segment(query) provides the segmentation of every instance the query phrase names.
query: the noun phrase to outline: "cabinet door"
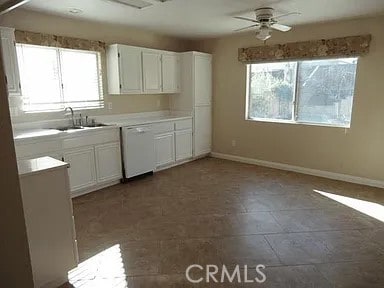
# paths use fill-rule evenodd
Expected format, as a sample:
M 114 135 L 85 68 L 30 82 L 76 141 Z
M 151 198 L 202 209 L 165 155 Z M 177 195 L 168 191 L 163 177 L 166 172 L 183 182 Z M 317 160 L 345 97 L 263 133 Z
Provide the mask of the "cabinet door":
M 181 131 L 177 131 L 175 132 L 176 154 L 176 161 L 184 160 L 192 157 L 192 130 L 185 130 Z
M 156 167 L 158 167 L 174 163 L 175 161 L 174 137 L 174 135 L 173 131 L 172 133 L 168 133 L 155 136 L 155 141 L 156 163 Z
M 120 80 L 120 86 L 121 94 L 138 94 L 142 93 L 143 82 L 142 73 L 142 57 L 140 49 L 122 46 L 119 48 L 119 58 Z
M 168 93 L 176 93 L 180 91 L 180 59 L 179 55 L 175 54 L 174 55 L 170 54 L 166 54 L 162 55 L 162 82 L 163 92 Z
M 64 161 L 70 164 L 69 172 L 70 186 L 72 192 L 95 185 L 97 182 L 96 177 L 95 160 L 94 147 L 85 148 L 74 150 L 64 153 Z
M 195 106 L 211 105 L 212 97 L 212 60 L 211 56 L 204 56 L 197 55 L 195 58 L 195 69 L 194 73 L 195 81 Z
M 97 172 L 97 179 L 99 183 L 108 181 L 117 180 L 122 178 L 121 157 L 120 147 L 120 143 L 113 143 L 111 144 L 100 145 L 95 147 L 96 166 Z
M 195 115 L 194 119 L 195 123 L 194 140 L 194 156 L 200 156 L 211 152 L 212 127 L 211 110 L 211 106 L 201 106 L 199 107 L 195 107 Z
M 21 95 L 20 79 L 17 58 L 15 43 L 14 33 L 14 29 L 1 29 L 0 31 L 1 37 L 1 41 L 3 57 L 3 61 L 7 80 L 8 90 L 9 94 L 16 96 Z
M 144 93 L 159 93 L 162 91 L 161 66 L 161 55 L 158 53 L 143 52 L 142 56 L 143 62 L 143 71 Z

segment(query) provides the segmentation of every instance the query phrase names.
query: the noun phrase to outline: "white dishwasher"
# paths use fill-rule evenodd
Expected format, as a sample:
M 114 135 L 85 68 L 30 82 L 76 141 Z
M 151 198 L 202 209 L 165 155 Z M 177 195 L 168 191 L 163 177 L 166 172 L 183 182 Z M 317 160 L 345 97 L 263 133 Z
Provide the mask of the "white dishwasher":
M 124 175 L 126 179 L 151 172 L 155 171 L 155 161 L 154 132 L 151 126 L 135 126 L 133 127 L 122 127 L 122 147 L 123 159 Z

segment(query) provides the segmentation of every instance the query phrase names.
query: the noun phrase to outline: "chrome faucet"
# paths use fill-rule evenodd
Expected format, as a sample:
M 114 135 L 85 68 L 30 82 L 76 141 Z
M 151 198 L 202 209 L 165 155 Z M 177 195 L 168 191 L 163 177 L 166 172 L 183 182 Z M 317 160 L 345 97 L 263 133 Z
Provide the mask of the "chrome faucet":
M 67 112 L 69 110 L 71 114 L 72 121 L 72 125 L 73 127 L 77 126 L 75 124 L 74 113 L 73 108 L 69 107 L 66 107 L 64 110 L 64 112 Z

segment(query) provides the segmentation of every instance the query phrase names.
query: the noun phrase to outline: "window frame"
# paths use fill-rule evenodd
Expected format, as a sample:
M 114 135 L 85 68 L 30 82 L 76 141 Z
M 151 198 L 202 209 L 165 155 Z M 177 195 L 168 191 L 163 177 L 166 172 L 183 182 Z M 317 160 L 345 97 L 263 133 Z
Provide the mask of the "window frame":
M 353 56 L 345 57 L 321 58 L 309 59 L 297 60 L 293 60 L 287 59 L 287 61 L 273 61 L 254 63 L 250 63 L 246 65 L 246 108 L 245 119 L 246 121 L 285 124 L 305 125 L 310 126 L 317 126 L 322 127 L 335 128 L 350 129 L 352 124 L 353 117 L 353 111 L 354 107 L 356 86 L 357 72 L 358 66 L 356 69 L 356 73 L 354 87 L 354 92 L 351 111 L 351 119 L 348 125 L 336 124 L 330 124 L 318 122 L 313 122 L 298 120 L 298 114 L 299 104 L 300 98 L 298 94 L 298 86 L 299 72 L 300 68 L 299 62 L 310 61 L 321 61 L 343 59 L 357 59 L 357 66 L 361 57 Z M 292 120 L 276 119 L 263 118 L 253 117 L 249 117 L 250 109 L 251 75 L 251 65 L 256 64 L 262 64 L 277 63 L 280 62 L 297 62 L 296 69 L 295 85 L 293 101 L 292 106 Z
M 99 110 L 105 108 L 104 81 L 103 75 L 102 54 L 101 52 L 88 50 L 66 48 L 37 45 L 20 43 L 16 43 L 16 46 L 25 46 L 48 49 L 55 50 L 58 68 L 59 79 L 58 80 L 59 84 L 58 88 L 60 92 L 60 102 L 40 103 L 41 105 L 48 104 L 53 104 L 62 105 L 64 108 L 41 110 L 37 110 L 31 109 L 29 110 L 24 108 L 28 103 L 28 96 L 23 94 L 23 89 L 21 89 L 21 98 L 23 99 L 21 105 L 19 109 L 22 114 L 37 114 L 41 113 L 48 114 L 59 113 L 63 111 L 68 106 L 67 103 L 82 102 L 84 103 L 89 102 L 100 102 L 99 106 L 79 107 L 72 107 L 74 111 L 91 110 Z M 98 90 L 99 100 L 70 101 L 65 101 L 64 85 L 63 81 L 62 60 L 62 51 L 69 51 L 88 54 L 92 54 L 96 55 L 97 76 L 98 80 Z M 21 68 L 18 60 L 19 69 L 21 70 Z M 21 88 L 23 87 L 21 83 Z

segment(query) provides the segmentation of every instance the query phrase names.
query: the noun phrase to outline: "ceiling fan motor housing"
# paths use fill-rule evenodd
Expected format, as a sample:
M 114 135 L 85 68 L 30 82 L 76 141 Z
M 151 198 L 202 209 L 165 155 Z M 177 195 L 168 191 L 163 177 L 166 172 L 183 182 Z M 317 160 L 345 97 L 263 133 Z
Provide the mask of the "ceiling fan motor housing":
M 267 7 L 265 8 L 260 8 L 255 10 L 256 18 L 261 24 L 265 23 L 266 24 L 272 22 L 273 18 L 273 13 L 274 9 L 272 8 Z

